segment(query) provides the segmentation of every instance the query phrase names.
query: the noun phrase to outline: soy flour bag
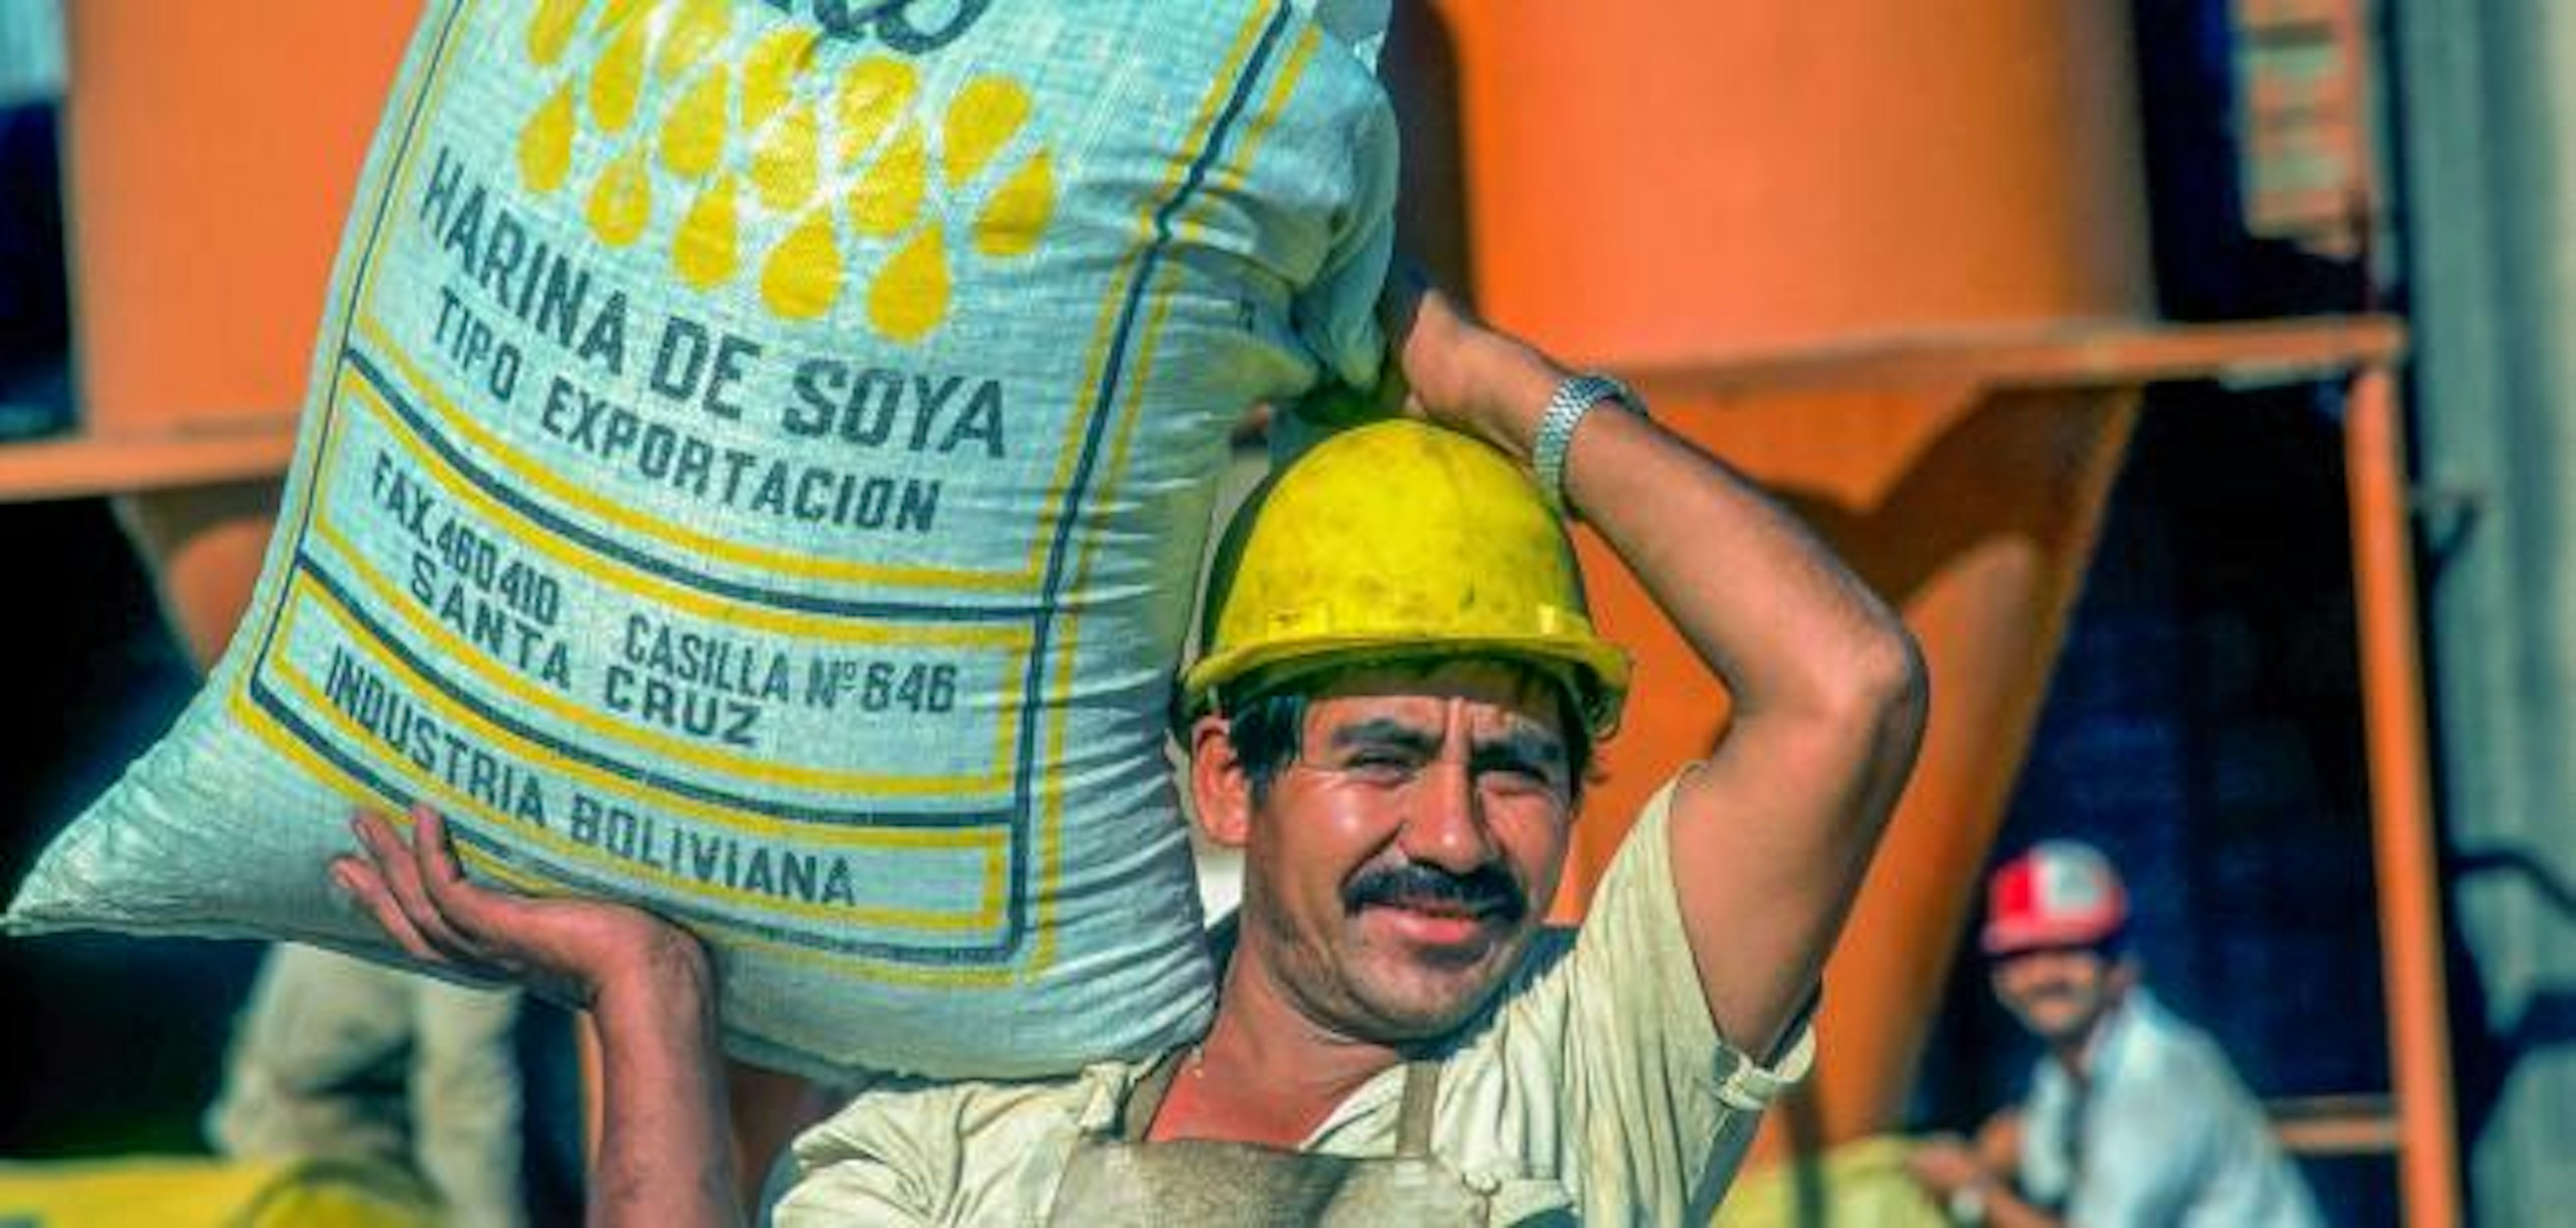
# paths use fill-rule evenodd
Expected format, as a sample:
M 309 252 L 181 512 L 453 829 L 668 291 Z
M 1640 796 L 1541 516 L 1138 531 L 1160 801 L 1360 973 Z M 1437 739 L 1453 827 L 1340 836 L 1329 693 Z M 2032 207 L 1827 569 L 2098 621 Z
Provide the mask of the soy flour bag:
M 432 0 L 404 66 L 345 233 L 285 503 L 251 617 L 175 730 L 47 851 L 12 905 L 9 926 L 293 938 L 390 955 L 324 885 L 352 801 L 436 803 L 476 872 L 526 890 L 624 897 L 689 923 L 722 959 L 728 1039 L 747 1057 L 813 1073 L 1036 1074 L 1173 1043 L 1203 1025 L 1211 995 L 1186 844 L 1162 753 L 1161 720 L 1229 427 L 1250 404 L 1373 379 L 1383 345 L 1369 315 L 1388 248 L 1393 124 L 1367 60 L 1384 8 L 1273 1 Z

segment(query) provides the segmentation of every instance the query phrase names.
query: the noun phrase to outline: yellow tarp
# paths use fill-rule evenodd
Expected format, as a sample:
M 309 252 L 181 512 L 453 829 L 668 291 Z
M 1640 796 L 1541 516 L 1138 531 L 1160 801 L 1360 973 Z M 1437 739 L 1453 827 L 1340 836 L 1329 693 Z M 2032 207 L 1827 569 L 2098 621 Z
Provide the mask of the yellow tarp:
M 157 1157 L 94 1161 L 31 1163 L 0 1162 L 0 1228 L 353 1228 L 426 1228 L 439 1222 L 430 1193 L 408 1174 L 382 1167 L 338 1162 Z
M 1907 1139 L 1887 1137 L 1861 1140 L 1820 1155 L 1776 1165 L 1740 1176 L 1714 1220 L 1714 1228 L 1946 1228 L 1949 1222 L 1941 1210 L 1907 1175 L 1904 1162 L 1912 1143 Z

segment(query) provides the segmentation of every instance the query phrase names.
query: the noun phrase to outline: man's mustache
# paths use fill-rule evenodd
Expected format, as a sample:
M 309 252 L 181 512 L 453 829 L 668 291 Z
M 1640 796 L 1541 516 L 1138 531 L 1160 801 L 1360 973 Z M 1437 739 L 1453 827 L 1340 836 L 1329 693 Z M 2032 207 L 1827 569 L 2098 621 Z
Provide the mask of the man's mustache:
M 1498 866 L 1488 865 L 1460 875 L 1432 866 L 1410 862 L 1365 870 L 1345 886 L 1343 896 L 1347 911 L 1373 905 L 1408 907 L 1431 905 L 1446 905 L 1512 922 L 1520 920 L 1528 911 L 1527 896 L 1517 882 Z
M 2080 1002 L 2086 995 L 2085 987 L 2073 981 L 2048 981 L 2024 987 L 2019 996 L 2030 1002 L 2051 1001 Z

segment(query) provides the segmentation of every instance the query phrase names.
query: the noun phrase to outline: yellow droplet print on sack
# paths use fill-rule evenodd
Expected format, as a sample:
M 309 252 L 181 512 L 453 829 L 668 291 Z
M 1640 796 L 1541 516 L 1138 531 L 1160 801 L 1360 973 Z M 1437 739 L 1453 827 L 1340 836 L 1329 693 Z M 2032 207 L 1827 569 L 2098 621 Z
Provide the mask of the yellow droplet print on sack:
M 633 119 L 641 94 L 645 56 L 650 34 L 650 22 L 629 22 L 616 32 L 594 69 L 590 81 L 589 99 L 591 116 L 601 130 L 611 134 L 623 131 Z
M 773 212 L 783 213 L 797 208 L 813 195 L 819 175 L 816 123 L 812 107 L 801 103 L 792 105 L 757 134 L 751 176 L 762 203 Z
M 709 185 L 691 205 L 673 242 L 673 266 L 685 282 L 700 290 L 711 289 L 730 281 L 739 263 L 735 197 L 737 189 L 735 177 L 726 174 Z
M 837 164 L 845 169 L 875 147 L 912 104 L 917 79 L 909 65 L 889 59 L 871 58 L 852 64 L 842 75 L 836 96 L 836 120 L 841 133 Z
M 527 48 L 530 61 L 538 67 L 551 66 L 569 46 L 583 10 L 587 7 L 586 0 L 540 0 L 529 22 L 527 37 Z
M 651 215 L 651 189 L 649 173 L 640 147 L 614 160 L 603 171 L 590 194 L 587 216 L 593 234 L 609 247 L 626 247 L 639 238 Z
M 610 0 L 603 14 L 599 28 L 604 31 L 613 32 L 624 29 L 629 23 L 657 5 L 661 0 Z
M 981 77 L 963 87 L 948 108 L 942 143 L 946 181 L 953 189 L 973 179 L 1026 122 L 1031 106 L 1027 93 L 1016 83 L 1000 77 Z
M 663 124 L 660 142 L 660 162 L 674 173 L 691 179 L 703 177 L 718 167 L 727 142 L 726 111 L 730 88 L 730 71 L 720 62 L 699 78 L 682 97 Z
M 518 159 L 523 182 L 534 192 L 549 193 L 561 187 L 570 170 L 576 122 L 574 97 L 571 82 L 566 80 L 539 109 L 522 131 L 518 148 Z
M 888 261 L 868 290 L 869 320 L 888 338 L 907 343 L 918 340 L 941 322 L 948 310 L 950 279 L 943 228 L 935 221 L 925 227 Z
M 694 67 L 725 40 L 730 31 L 733 0 L 681 0 L 678 12 L 671 19 L 661 39 L 655 61 L 655 75 L 667 83 Z
M 824 319 L 862 285 L 866 321 L 889 340 L 913 345 L 938 330 L 951 312 L 960 259 L 1008 260 L 1031 256 L 1042 242 L 1056 205 L 1058 167 L 1045 144 L 1028 139 L 1037 108 L 1028 87 L 1003 74 L 974 75 L 944 97 L 926 96 L 916 65 L 900 56 L 863 51 L 850 61 L 826 57 L 822 34 L 810 24 L 773 24 L 746 17 L 728 0 L 529 0 L 523 38 L 532 68 L 551 69 L 552 84 L 516 137 L 521 182 L 536 195 L 581 191 L 581 215 L 598 243 L 617 250 L 646 242 L 662 251 L 670 277 L 695 292 L 720 293 L 756 268 L 759 302 L 784 320 Z
M 876 165 L 854 185 L 850 195 L 852 223 L 862 235 L 890 240 L 911 226 L 918 215 L 926 193 L 927 157 L 924 136 L 917 124 L 906 123 Z
M 841 258 L 829 212 L 817 209 L 802 222 L 769 254 L 761 274 L 762 300 L 774 314 L 791 319 L 811 319 L 821 316 L 839 296 Z
M 976 250 L 987 257 L 1006 258 L 1024 255 L 1035 249 L 1051 216 L 1055 189 L 1049 156 L 1041 150 L 994 193 L 974 222 L 973 239 Z
M 788 28 L 772 32 L 755 44 L 744 60 L 742 76 L 742 123 L 746 131 L 756 131 L 789 101 L 794 83 L 810 61 L 817 38 L 812 30 L 801 28 Z
M 1312 380 L 1360 382 L 1384 360 L 1370 283 L 1387 245 L 1392 139 L 1382 87 L 1319 1 L 1223 5 L 1111 0 L 414 0 L 418 20 L 352 191 L 299 409 L 290 494 L 242 636 L 171 732 L 46 852 L 0 921 L 6 936 L 77 927 L 295 937 L 399 961 L 369 920 L 335 907 L 316 864 L 343 850 L 348 806 L 430 802 L 452 817 L 460 855 L 496 888 L 630 902 L 691 928 L 725 970 L 717 1018 L 728 1050 L 831 1085 L 890 1068 L 938 1079 L 1048 1079 L 1203 1034 L 1214 995 L 1184 824 L 1161 757 L 1162 692 L 1134 664 L 1179 657 L 1192 593 L 1173 556 L 1198 552 L 1234 406 L 1288 400 Z

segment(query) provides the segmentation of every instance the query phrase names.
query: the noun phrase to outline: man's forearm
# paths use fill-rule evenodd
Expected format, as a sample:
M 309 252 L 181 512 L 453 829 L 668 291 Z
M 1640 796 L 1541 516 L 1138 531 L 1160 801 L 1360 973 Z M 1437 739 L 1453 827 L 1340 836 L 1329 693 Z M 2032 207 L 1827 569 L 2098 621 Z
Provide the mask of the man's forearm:
M 602 1128 L 593 1174 L 588 1220 L 592 1225 L 732 1225 L 740 1222 L 739 1200 L 733 1184 L 730 1132 L 721 1053 L 717 1045 L 712 976 L 702 950 L 691 944 L 656 953 L 651 969 L 603 988 L 591 1009 L 600 1044 Z
M 1600 532 L 1726 689 L 1731 706 L 1721 740 L 1701 770 L 1679 787 L 1671 828 L 1673 865 L 1684 924 L 1719 1032 L 1750 1052 L 1770 1052 L 1807 1002 L 1913 760 L 1924 717 L 1923 673 L 1913 642 L 1891 610 L 1765 494 L 1720 462 L 1637 416 L 1607 406 L 1593 411 L 1577 432 L 1567 458 L 1567 502 Z

